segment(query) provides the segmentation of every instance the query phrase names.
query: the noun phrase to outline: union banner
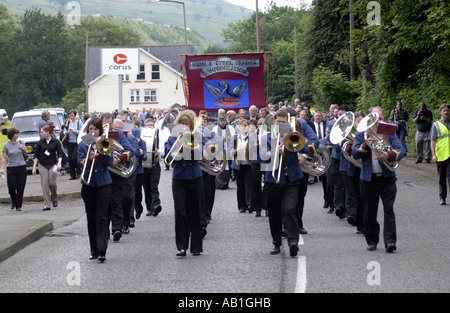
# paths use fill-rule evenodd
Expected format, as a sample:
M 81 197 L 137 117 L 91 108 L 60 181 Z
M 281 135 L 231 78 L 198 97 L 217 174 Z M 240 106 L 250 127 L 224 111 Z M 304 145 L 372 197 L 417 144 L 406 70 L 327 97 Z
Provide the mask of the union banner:
M 226 110 L 247 109 L 254 104 L 259 108 L 266 106 L 264 88 L 264 53 L 247 53 L 245 54 L 219 54 L 187 55 L 185 59 L 185 65 L 189 94 L 188 101 L 190 109 L 196 112 L 202 110 L 206 110 L 210 112 L 215 112 L 221 108 Z

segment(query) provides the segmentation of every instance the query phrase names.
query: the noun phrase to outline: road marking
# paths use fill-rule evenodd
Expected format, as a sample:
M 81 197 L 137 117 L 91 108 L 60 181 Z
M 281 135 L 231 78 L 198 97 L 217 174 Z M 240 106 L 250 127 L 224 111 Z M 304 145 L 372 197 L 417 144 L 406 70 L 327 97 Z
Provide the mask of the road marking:
M 296 280 L 295 293 L 305 293 L 306 291 L 306 282 L 307 284 L 306 275 L 306 256 L 299 256 L 298 258 L 297 275 Z M 304 245 L 303 235 L 300 235 L 299 241 L 299 245 Z
M 299 256 L 298 259 L 297 277 L 296 280 L 295 293 L 305 293 L 306 291 L 306 285 L 307 281 L 306 276 L 306 256 Z

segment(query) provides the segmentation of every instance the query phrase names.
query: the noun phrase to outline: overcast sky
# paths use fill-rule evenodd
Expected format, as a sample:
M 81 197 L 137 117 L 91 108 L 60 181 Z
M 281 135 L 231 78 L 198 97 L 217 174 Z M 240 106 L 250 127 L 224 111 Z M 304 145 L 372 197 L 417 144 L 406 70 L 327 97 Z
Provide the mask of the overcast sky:
M 287 6 L 285 5 L 291 6 L 295 8 L 299 5 L 300 1 L 298 0 L 258 0 L 258 6 L 260 11 L 264 11 L 265 7 L 269 7 L 270 2 L 273 1 L 275 2 L 277 6 Z M 240 6 L 242 5 L 247 8 L 252 10 L 256 10 L 256 0 L 224 0 L 226 1 Z M 304 0 L 301 2 L 303 2 L 309 5 L 311 4 L 312 0 Z

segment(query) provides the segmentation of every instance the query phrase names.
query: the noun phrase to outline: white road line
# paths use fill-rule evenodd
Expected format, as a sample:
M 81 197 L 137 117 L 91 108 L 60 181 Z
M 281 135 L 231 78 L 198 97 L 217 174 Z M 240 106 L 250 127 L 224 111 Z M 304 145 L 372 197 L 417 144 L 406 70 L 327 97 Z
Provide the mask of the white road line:
M 306 285 L 307 281 L 306 276 L 306 256 L 298 256 L 297 276 L 296 279 L 295 293 L 305 293 L 306 291 Z M 299 245 L 304 245 L 304 241 L 302 236 L 300 235 L 299 241 Z

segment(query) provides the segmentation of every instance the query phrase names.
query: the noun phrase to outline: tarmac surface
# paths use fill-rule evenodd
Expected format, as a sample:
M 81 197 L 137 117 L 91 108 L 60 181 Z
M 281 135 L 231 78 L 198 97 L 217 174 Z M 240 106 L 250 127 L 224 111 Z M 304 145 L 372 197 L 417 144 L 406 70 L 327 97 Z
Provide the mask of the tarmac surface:
M 24 195 L 24 205 L 32 203 L 36 203 L 38 208 L 33 214 L 27 214 L 10 209 L 10 199 L 6 183 L 6 179 L 0 177 L 0 262 L 8 258 L 28 245 L 43 237 L 45 234 L 52 231 L 56 220 L 60 221 L 63 214 L 65 219 L 76 221 L 85 212 L 75 211 L 71 216 L 67 216 L 67 211 L 52 209 L 49 211 L 41 211 L 44 206 L 39 174 L 35 176 L 28 174 Z M 58 202 L 69 201 L 81 198 L 81 185 L 80 180 L 73 180 L 69 181 L 69 175 L 62 175 L 57 177 L 57 184 Z M 429 164 L 424 163 L 420 164 L 415 164 L 415 158 L 411 157 L 404 157 L 400 163 L 400 166 L 410 167 L 411 169 L 418 170 L 431 177 L 436 177 L 436 185 L 438 185 L 436 167 L 433 162 Z M 42 203 L 42 208 L 39 208 L 39 203 Z

